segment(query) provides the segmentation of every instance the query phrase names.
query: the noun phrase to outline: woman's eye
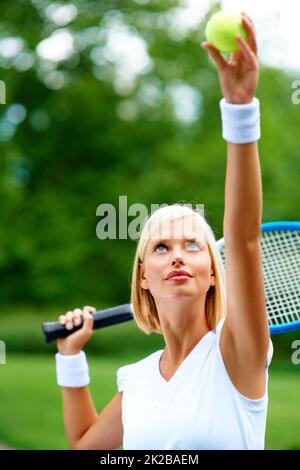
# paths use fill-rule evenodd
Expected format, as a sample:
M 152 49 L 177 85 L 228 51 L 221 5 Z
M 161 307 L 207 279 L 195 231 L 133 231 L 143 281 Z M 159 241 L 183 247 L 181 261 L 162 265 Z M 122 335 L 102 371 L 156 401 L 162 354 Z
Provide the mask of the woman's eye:
M 196 242 L 189 242 L 188 245 L 193 245 L 197 247 L 195 248 L 200 248 L 200 244 Z
M 200 248 L 200 244 L 197 242 L 189 242 L 188 241 L 187 246 L 194 245 L 194 249 L 196 246 L 196 248 Z M 154 251 L 157 251 L 157 248 L 161 246 L 165 247 L 167 246 L 163 243 L 158 243 L 155 247 Z
M 156 251 L 158 247 L 162 246 L 166 247 L 167 246 L 163 243 L 159 243 L 155 246 L 155 250 L 153 251 Z

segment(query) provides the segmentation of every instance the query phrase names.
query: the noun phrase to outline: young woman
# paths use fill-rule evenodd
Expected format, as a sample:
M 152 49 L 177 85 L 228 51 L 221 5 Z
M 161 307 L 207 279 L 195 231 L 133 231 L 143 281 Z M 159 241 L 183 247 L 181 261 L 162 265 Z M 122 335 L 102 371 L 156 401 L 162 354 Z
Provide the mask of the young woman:
M 216 246 L 213 232 L 202 215 L 190 208 L 176 204 L 159 209 L 151 215 L 144 225 L 137 248 L 133 267 L 131 293 L 135 321 L 146 334 L 156 332 L 164 336 L 165 349 L 157 351 L 135 363 L 120 367 L 117 372 L 118 392 L 98 416 L 87 386 L 89 382 L 88 365 L 82 348 L 93 334 L 93 308 L 76 309 L 60 317 L 60 322 L 70 329 L 84 317 L 83 328 L 64 339 L 58 340 L 57 367 L 57 380 L 62 389 L 64 419 L 67 438 L 71 449 L 115 449 L 122 445 L 126 449 L 263 449 L 268 399 L 267 392 L 268 367 L 272 356 L 272 345 L 269 334 L 264 292 L 260 246 L 261 230 L 262 195 L 260 169 L 257 141 L 260 137 L 259 118 L 259 102 L 255 95 L 258 82 L 257 46 L 252 21 L 243 13 L 243 23 L 248 35 L 248 42 L 238 38 L 240 50 L 232 55 L 229 63 L 209 43 L 203 43 L 217 66 L 223 97 L 220 103 L 224 138 L 227 142 L 227 161 L 225 195 L 224 233 L 226 248 L 226 275 Z

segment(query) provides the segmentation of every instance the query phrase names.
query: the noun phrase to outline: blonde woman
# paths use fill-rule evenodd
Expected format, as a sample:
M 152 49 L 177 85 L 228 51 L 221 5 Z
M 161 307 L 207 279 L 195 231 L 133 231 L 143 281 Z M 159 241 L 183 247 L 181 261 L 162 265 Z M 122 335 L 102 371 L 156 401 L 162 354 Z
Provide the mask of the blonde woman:
M 179 203 L 158 209 L 145 223 L 137 247 L 132 274 L 131 297 L 136 324 L 147 334 L 154 332 L 163 335 L 165 347 L 134 363 L 121 366 L 117 372 L 118 393 L 98 415 L 88 388 L 89 381 L 88 365 L 82 348 L 93 334 L 93 308 L 76 309 L 59 318 L 70 329 L 84 317 L 83 328 L 64 339 L 58 340 L 57 367 L 57 380 L 62 389 L 64 421 L 67 438 L 71 449 L 115 449 L 122 445 L 126 449 L 263 449 L 268 399 L 267 390 L 268 368 L 273 354 L 267 319 L 262 272 L 260 240 L 261 236 L 262 191 L 257 141 L 260 137 L 259 116 L 259 102 L 255 95 L 258 82 L 257 48 L 252 21 L 243 13 L 243 23 L 248 35 L 248 43 L 239 38 L 240 51 L 232 55 L 229 63 L 209 43 L 203 43 L 217 66 L 223 98 L 220 103 L 224 138 L 227 142 L 227 162 L 225 196 L 224 233 L 226 248 L 226 275 L 216 246 L 214 234 L 203 215 Z

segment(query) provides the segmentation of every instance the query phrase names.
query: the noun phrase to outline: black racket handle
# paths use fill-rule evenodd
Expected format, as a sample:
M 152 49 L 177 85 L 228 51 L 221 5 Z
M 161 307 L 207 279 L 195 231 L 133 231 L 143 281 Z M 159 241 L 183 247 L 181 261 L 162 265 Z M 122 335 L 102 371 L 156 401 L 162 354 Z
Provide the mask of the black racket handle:
M 101 310 L 97 311 L 93 316 L 94 320 L 94 329 L 96 329 L 130 320 L 133 319 L 132 307 L 130 303 L 114 307 Z M 81 317 L 81 323 L 77 326 L 70 330 L 67 330 L 64 325 L 61 325 L 58 321 L 52 322 L 44 322 L 42 325 L 42 329 L 45 339 L 47 343 L 51 343 L 59 338 L 63 338 L 68 336 L 81 328 L 83 323 L 83 319 Z

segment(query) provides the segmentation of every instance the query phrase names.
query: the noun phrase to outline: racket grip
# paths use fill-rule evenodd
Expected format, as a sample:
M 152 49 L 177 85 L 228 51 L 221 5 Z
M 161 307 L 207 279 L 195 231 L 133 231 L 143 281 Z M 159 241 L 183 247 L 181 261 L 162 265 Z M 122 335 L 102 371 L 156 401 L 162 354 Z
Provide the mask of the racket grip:
M 100 310 L 93 314 L 94 322 L 93 328 L 96 329 L 130 320 L 133 319 L 132 304 L 128 303 L 129 304 L 118 305 L 120 306 Z M 64 325 L 61 325 L 58 321 L 52 322 L 44 322 L 42 325 L 42 329 L 46 343 L 50 343 L 60 338 L 64 338 L 68 336 L 81 328 L 83 324 L 83 320 L 81 317 L 81 323 L 70 330 L 67 330 Z

